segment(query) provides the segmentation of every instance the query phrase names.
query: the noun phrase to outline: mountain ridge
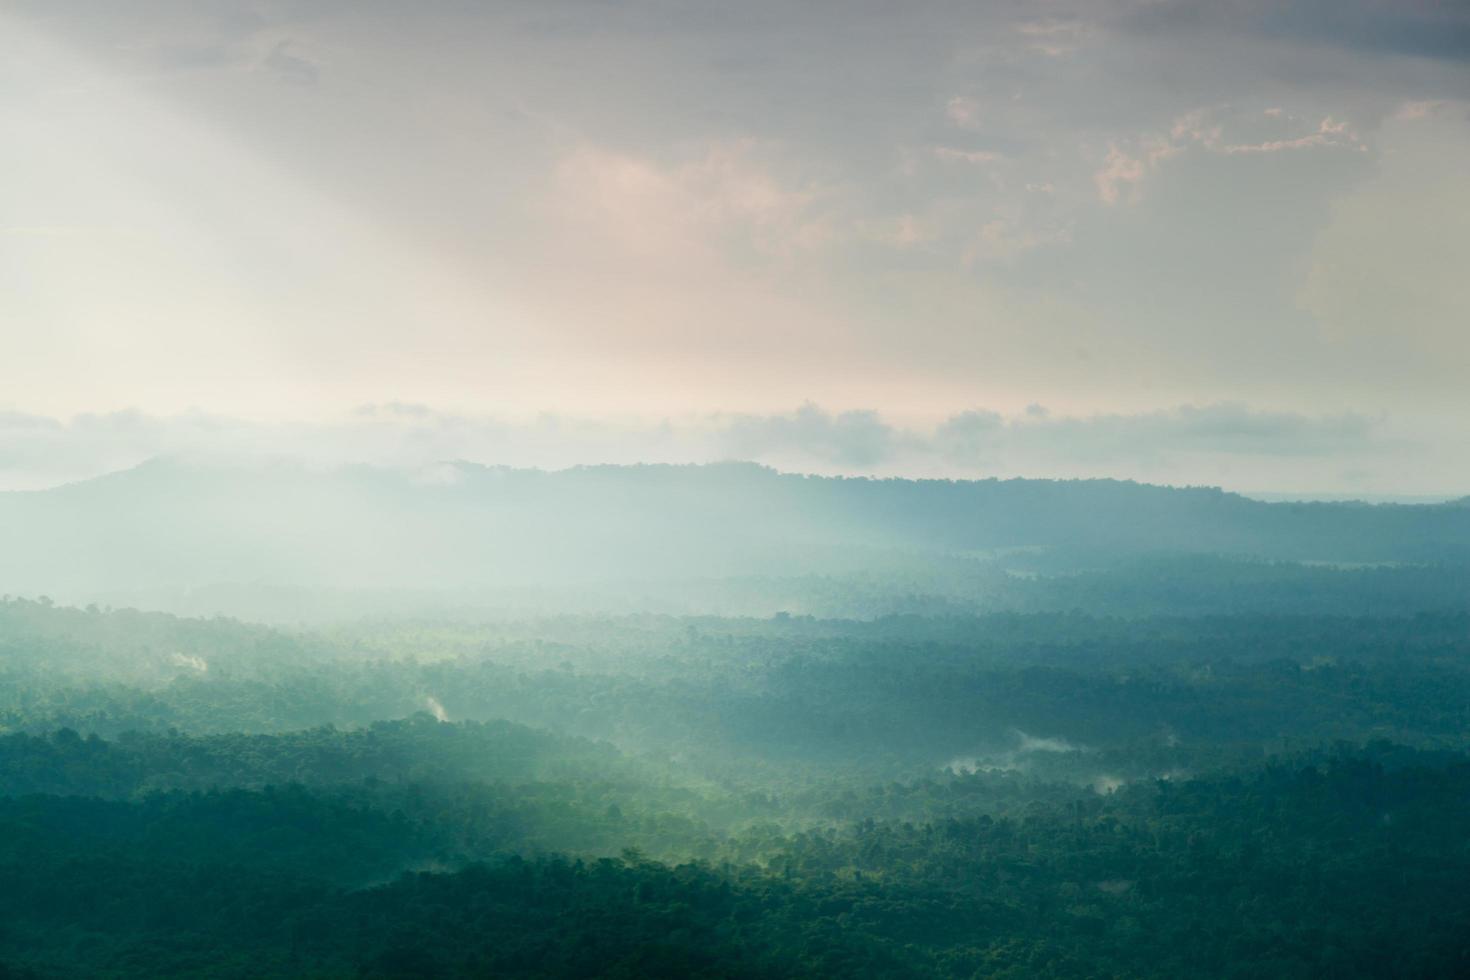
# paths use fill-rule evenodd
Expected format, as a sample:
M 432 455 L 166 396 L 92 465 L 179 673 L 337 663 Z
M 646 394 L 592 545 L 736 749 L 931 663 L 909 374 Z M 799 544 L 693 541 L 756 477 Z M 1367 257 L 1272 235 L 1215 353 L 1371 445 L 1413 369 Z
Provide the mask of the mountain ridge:
M 159 457 L 133 468 L 47 490 L 0 492 L 0 536 L 9 544 L 0 560 L 0 590 L 31 592 L 241 581 L 381 587 L 494 586 L 842 573 L 946 556 L 980 557 L 1021 548 L 1073 554 L 1197 553 L 1275 560 L 1356 563 L 1459 563 L 1470 560 L 1470 507 L 1464 501 L 1444 504 L 1383 504 L 1261 501 L 1215 487 L 1172 487 L 1112 479 L 1048 480 L 1019 478 L 974 480 L 832 477 L 785 473 L 754 463 L 595 465 L 547 471 L 450 461 L 410 470 L 357 464 L 327 468 L 292 459 L 224 462 Z

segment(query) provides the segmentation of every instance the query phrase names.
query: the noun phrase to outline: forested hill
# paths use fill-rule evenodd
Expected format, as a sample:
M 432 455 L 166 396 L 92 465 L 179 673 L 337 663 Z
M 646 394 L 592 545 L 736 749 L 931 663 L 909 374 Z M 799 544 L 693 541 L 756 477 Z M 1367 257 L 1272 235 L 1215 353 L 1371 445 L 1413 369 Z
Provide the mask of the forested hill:
M 362 587 L 500 586 L 831 572 L 863 567 L 886 571 L 894 562 L 939 554 L 980 556 L 1011 548 L 1078 554 L 1207 553 L 1297 561 L 1376 563 L 1465 562 L 1470 556 L 1470 507 L 1464 502 L 1430 506 L 1263 502 L 1209 488 L 1171 488 L 1108 480 L 885 480 L 802 477 L 751 465 L 585 467 L 550 473 L 452 463 L 415 471 L 359 467 L 317 469 L 290 463 L 235 465 L 158 460 L 121 473 L 45 491 L 0 493 L 0 589 L 27 593 L 248 581 Z

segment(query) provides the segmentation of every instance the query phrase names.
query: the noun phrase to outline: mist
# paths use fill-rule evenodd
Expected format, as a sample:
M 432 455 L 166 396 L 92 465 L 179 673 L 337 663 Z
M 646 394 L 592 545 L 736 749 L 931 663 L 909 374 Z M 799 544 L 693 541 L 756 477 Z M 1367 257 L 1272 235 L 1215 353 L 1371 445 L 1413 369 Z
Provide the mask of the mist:
M 1470 976 L 1470 398 L 1470 6 L 1378 0 L 807 1 L 301 0 L 4 0 L 0 19 L 0 980 L 227 978 L 874 978 L 878 980 Z

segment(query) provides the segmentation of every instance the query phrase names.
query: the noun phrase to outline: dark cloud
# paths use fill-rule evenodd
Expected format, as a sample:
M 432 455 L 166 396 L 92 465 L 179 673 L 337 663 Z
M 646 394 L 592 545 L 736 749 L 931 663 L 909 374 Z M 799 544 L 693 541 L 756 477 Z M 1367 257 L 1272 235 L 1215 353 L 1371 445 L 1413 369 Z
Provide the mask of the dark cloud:
M 1145 33 L 1195 34 L 1213 32 L 1252 34 L 1306 44 L 1323 44 L 1367 52 L 1470 61 L 1470 3 L 1427 0 L 1298 0 L 1289 3 L 1276 0 L 1167 0 L 1144 5 L 1120 18 L 1123 27 Z

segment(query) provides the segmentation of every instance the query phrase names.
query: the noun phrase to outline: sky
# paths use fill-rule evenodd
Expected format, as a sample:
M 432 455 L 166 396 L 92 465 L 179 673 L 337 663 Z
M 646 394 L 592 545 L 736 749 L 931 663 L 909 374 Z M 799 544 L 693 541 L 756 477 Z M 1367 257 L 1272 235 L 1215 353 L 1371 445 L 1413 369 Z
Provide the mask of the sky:
M 422 466 L 437 457 L 526 465 L 745 458 L 810 471 L 939 476 L 1110 476 L 1288 492 L 1460 495 L 1470 486 L 1470 2 L 1139 0 L 948 2 L 311 0 L 0 0 L 0 488 L 30 488 L 96 474 L 164 452 L 268 452 Z

